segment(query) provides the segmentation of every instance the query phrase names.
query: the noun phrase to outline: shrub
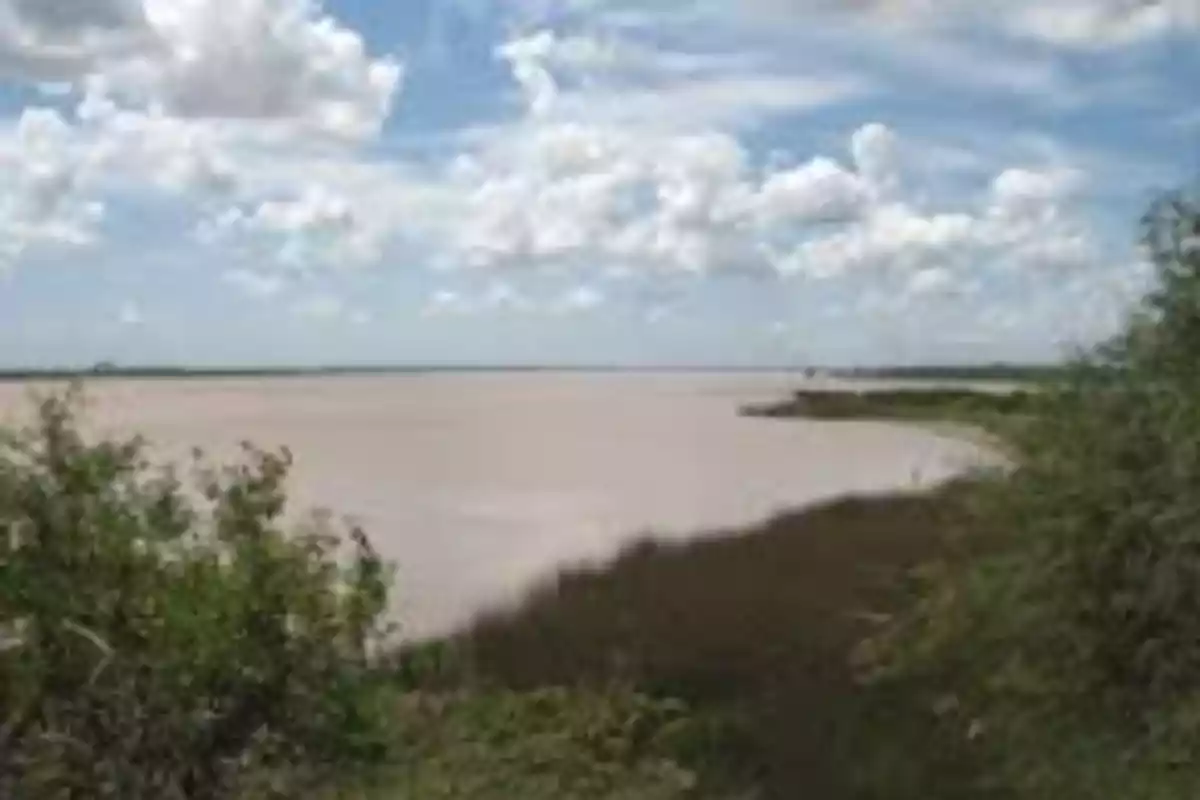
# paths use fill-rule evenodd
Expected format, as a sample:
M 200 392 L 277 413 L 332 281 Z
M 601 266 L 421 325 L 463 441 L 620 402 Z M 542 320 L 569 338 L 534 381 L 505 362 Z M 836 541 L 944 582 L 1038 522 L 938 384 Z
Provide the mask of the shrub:
M 983 785 L 1024 797 L 1170 798 L 1195 796 L 1200 783 L 1200 443 L 1200 200 L 1182 193 L 1157 204 L 1146 218 L 1146 244 L 1158 281 L 1121 335 L 1081 357 L 1063 379 L 1038 397 L 1032 419 L 1011 438 L 1015 472 L 992 485 L 977 513 L 1010 532 L 1006 552 L 961 567 L 930 571 L 914 611 L 872 643 L 866 652 L 882 685 L 904 684 L 921 692 L 949 738 L 972 741 L 986 766 Z
M 401 706 L 399 739 L 411 757 L 380 795 L 391 800 L 507 800 L 514 797 L 526 800 L 680 800 L 692 796 L 695 779 L 690 771 L 679 766 L 674 758 L 690 736 L 691 720 L 684 707 L 621 690 L 577 691 L 562 689 L 541 689 L 523 692 L 497 690 L 409 694 Z
M 174 470 L 151 466 L 142 440 L 91 442 L 80 432 L 78 392 L 44 398 L 34 426 L 0 439 L 0 797 L 215 800 L 294 796 L 302 785 L 310 797 L 388 756 L 391 688 L 376 650 L 388 632 L 381 623 L 391 575 L 360 530 L 348 531 L 354 552 L 339 560 L 339 530 L 322 518 L 289 534 L 282 525 L 290 453 L 266 453 L 246 446 L 243 462 L 211 470 L 197 457 L 194 485 L 181 482 Z

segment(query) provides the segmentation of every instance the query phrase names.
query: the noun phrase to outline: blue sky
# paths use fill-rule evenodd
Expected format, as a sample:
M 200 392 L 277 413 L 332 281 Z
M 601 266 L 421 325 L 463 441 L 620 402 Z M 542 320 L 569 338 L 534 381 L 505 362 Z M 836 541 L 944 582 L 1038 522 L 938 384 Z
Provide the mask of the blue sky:
M 199 364 L 462 363 L 789 364 L 1045 359 L 1111 333 L 1148 276 L 1136 247 L 1138 215 L 1158 192 L 1193 181 L 1200 171 L 1200 8 L 1196 0 L 939 0 L 725 0 L 675 0 L 653 4 L 613 0 L 0 0 L 0 267 L 0 364 L 39 366 L 118 362 Z

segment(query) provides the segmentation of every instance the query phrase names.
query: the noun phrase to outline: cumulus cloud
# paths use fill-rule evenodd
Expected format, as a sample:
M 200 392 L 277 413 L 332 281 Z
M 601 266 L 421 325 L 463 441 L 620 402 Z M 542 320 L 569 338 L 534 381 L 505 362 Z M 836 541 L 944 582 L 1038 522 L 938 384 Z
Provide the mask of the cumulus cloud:
M 36 247 L 83 246 L 94 241 L 104 213 L 103 205 L 87 198 L 84 185 L 88 177 L 86 160 L 82 156 L 70 127 L 56 111 L 32 109 L 24 112 L 13 129 L 6 136 L 0 136 L 0 160 L 7 177 L 4 187 L 0 188 L 0 267 L 9 266 Z
M 846 144 L 847 159 L 820 154 L 793 165 L 775 163 L 760 169 L 736 133 L 715 128 L 684 133 L 639 122 L 560 120 L 546 113 L 544 92 L 529 92 L 529 115 L 519 123 L 495 134 L 458 163 L 454 176 L 464 196 L 464 208 L 448 244 L 460 263 L 480 267 L 556 265 L 661 269 L 698 273 L 731 270 L 826 279 L 864 270 L 923 274 L 913 285 L 919 295 L 940 289 L 948 272 L 1004 266 L 1042 268 L 1077 266 L 1096 254 L 1090 232 L 1071 211 L 1083 181 L 1081 173 L 1059 163 L 1005 169 L 973 192 L 939 198 L 922 185 L 911 185 L 901 138 L 884 124 L 869 121 L 851 134 Z M 519 50 L 525 69 L 544 68 L 553 37 L 530 37 Z
M 187 208 L 198 206 L 205 217 L 200 232 L 207 242 L 232 242 L 284 262 L 360 263 L 378 257 L 381 213 L 361 221 L 344 199 L 342 175 L 323 183 L 304 172 L 305 162 L 339 159 L 358 165 L 355 147 L 378 137 L 401 88 L 404 66 L 395 58 L 368 54 L 364 38 L 325 12 L 322 0 L 0 0 L 0 70 L 11 80 L 50 89 L 57 106 L 78 99 L 75 115 L 28 109 L 10 141 L 0 143 L 0 156 L 12 179 L 0 194 L 0 259 L 16 262 L 35 243 L 96 241 L 106 193 L 145 197 L 149 191 L 167 192 Z M 263 178 L 272 169 L 263 153 L 278 167 L 275 180 Z
M 85 89 L 93 105 L 114 101 L 136 108 L 155 108 L 174 116 L 203 118 L 281 120 L 334 136 L 362 138 L 376 134 L 389 114 L 404 74 L 401 63 L 390 57 L 372 58 L 361 35 L 324 13 L 316 0 L 0 0 L 0 60 L 12 77 L 38 82 L 50 75 Z
M 886 126 L 876 121 L 863 126 L 854 133 L 851 140 L 851 151 L 855 167 L 864 180 L 874 187 L 892 187 L 899 178 L 899 148 L 897 136 Z
M 944 267 L 929 267 L 915 272 L 908 283 L 908 292 L 917 295 L 924 295 L 944 293 L 948 291 L 956 284 L 953 273 Z
M 169 113 L 185 117 L 281 119 L 334 135 L 359 138 L 376 134 L 389 113 L 403 73 L 400 63 L 390 58 L 372 59 L 361 36 L 320 11 L 320 4 L 304 0 L 145 0 L 146 21 L 155 34 L 158 48 L 104 68 L 88 90 L 145 105 L 160 105 Z
M 850 171 L 828 158 L 818 157 L 801 166 L 769 175 L 753 200 L 766 225 L 785 220 L 805 222 L 850 220 L 858 216 L 870 202 L 873 185 L 863 177 Z
M 0 0 L 0 74 L 21 79 L 48 80 L 74 79 L 93 67 L 103 58 L 118 57 L 151 44 L 152 39 L 141 0 Z
M 266 245 L 276 263 L 295 268 L 305 268 L 317 265 L 352 266 L 374 260 L 378 254 L 378 244 L 360 221 L 350 200 L 318 184 L 306 186 L 300 193 L 292 197 L 266 199 L 248 208 L 234 206 L 201 227 L 201 236 L 205 241 L 241 243 L 253 252 L 255 247 Z
M 1010 168 L 998 175 L 992 183 L 992 196 L 995 213 L 1011 219 L 1037 219 L 1056 213 L 1060 202 L 1067 199 L 1080 187 L 1082 176 L 1075 170 L 1066 169 L 1036 171 L 1022 168 Z
M 1099 256 L 1090 230 L 1070 213 L 1068 201 L 1075 179 L 1062 170 L 1011 169 L 1000 174 L 980 199 L 962 211 L 926 211 L 907 201 L 887 201 L 876 204 L 857 221 L 828 234 L 807 239 L 777 262 L 785 272 L 821 278 L 841 275 L 853 270 L 902 271 L 924 276 L 910 286 L 924 293 L 944 285 L 945 270 L 962 272 L 997 267 L 1020 269 L 1066 269 L 1078 267 Z

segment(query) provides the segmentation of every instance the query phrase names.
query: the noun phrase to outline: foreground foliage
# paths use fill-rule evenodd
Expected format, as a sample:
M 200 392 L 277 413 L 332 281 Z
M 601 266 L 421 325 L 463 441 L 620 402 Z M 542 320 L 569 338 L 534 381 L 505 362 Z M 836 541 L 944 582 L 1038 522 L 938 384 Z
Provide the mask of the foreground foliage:
M 397 708 L 397 740 L 406 755 L 402 767 L 394 771 L 377 795 L 380 800 L 562 800 L 682 800 L 694 797 L 695 774 L 679 765 L 675 756 L 686 752 L 694 725 L 684 706 L 617 689 L 583 691 L 546 688 L 520 692 L 472 689 L 450 692 L 408 694 Z
M 245 462 L 219 471 L 198 467 L 191 490 L 171 471 L 150 466 L 141 440 L 87 442 L 76 425 L 77 394 L 44 399 L 35 427 L 0 440 L 0 598 L 0 795 L 7 797 L 216 798 L 290 796 L 298 786 L 322 787 L 385 757 L 387 727 L 378 699 L 389 689 L 371 651 L 387 632 L 380 623 L 390 576 L 361 531 L 350 531 L 353 550 L 348 561 L 336 558 L 340 539 L 330 524 L 318 522 L 289 536 L 280 524 L 290 455 L 246 450 Z
M 876 668 L 877 686 L 906 687 L 920 694 L 946 740 L 970 741 L 983 766 L 977 788 L 1019 797 L 1186 798 L 1200 791 L 1200 202 L 1182 194 L 1161 202 L 1147 218 L 1146 240 L 1159 282 L 1123 335 L 1080 359 L 1070 374 L 1041 398 L 1033 422 L 1011 439 L 1017 471 L 992 486 L 978 512 L 1009 531 L 1007 552 L 962 567 L 927 570 L 917 610 L 876 640 L 862 655 Z

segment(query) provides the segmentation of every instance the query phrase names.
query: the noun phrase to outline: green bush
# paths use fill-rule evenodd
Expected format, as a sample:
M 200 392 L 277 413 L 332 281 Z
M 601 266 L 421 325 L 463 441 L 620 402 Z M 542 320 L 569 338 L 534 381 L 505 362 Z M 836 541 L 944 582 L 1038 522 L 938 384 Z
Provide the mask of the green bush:
M 204 467 L 198 454 L 194 485 L 183 483 L 171 469 L 152 467 L 142 440 L 90 442 L 77 425 L 77 393 L 43 399 L 35 426 L 0 439 L 0 797 L 216 800 L 275 797 L 316 796 L 386 758 L 390 748 L 394 688 L 378 655 L 390 575 L 360 530 L 352 530 L 350 558 L 339 558 L 342 539 L 326 519 L 288 533 L 281 522 L 290 455 L 246 448 L 243 462 L 218 470 Z
M 398 738 L 409 757 L 378 797 L 390 800 L 563 800 L 682 800 L 691 796 L 696 780 L 690 771 L 679 766 L 675 755 L 685 749 L 692 734 L 692 720 L 682 706 L 621 690 L 587 691 L 541 689 L 523 692 L 469 690 L 431 694 L 416 692 L 408 695 L 402 705 Z
M 1200 786 L 1200 199 L 1182 194 L 1164 200 L 1146 217 L 1146 242 L 1158 281 L 1121 336 L 1082 356 L 1063 379 L 1039 395 L 1030 420 L 1011 436 L 1012 475 L 993 482 L 977 512 L 1009 532 L 1006 552 L 956 568 L 932 569 L 925 577 L 916 608 L 863 650 L 879 687 L 908 686 L 938 723 L 947 741 L 966 742 L 981 760 L 980 786 L 1019 797 L 1193 798 Z

